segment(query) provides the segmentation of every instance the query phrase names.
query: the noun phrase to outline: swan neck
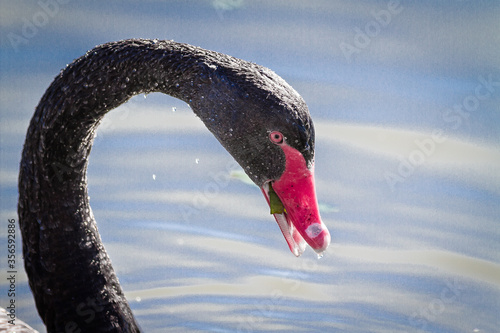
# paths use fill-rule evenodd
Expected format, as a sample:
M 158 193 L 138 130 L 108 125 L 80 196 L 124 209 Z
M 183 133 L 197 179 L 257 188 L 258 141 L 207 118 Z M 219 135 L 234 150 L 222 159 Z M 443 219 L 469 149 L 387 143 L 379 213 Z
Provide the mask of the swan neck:
M 216 56 L 191 46 L 165 41 L 128 40 L 99 46 L 69 65 L 57 76 L 40 101 L 29 127 L 24 147 L 20 168 L 18 213 L 23 242 L 25 266 L 38 310 L 49 332 L 69 331 L 120 331 L 135 332 L 139 330 L 100 238 L 88 199 L 86 170 L 96 128 L 104 115 L 138 93 L 162 92 L 197 105 L 206 86 L 212 81 L 210 74 L 214 67 L 210 63 Z

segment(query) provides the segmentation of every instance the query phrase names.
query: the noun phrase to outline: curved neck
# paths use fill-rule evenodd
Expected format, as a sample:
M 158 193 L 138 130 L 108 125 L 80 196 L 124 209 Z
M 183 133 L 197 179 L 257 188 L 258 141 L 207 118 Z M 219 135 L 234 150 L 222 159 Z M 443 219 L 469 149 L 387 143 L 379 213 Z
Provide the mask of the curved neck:
M 18 212 L 23 241 L 25 265 L 39 313 L 47 326 L 49 332 L 71 331 L 116 332 L 125 331 L 130 332 L 139 331 L 102 243 L 97 228 L 88 200 L 86 175 L 87 163 L 95 130 L 103 116 L 138 93 L 162 92 L 184 100 L 191 105 L 197 114 L 205 94 L 214 94 L 213 88 L 225 80 L 214 74 L 219 62 L 230 63 L 232 58 L 179 43 L 162 41 L 128 40 L 97 47 L 65 68 L 55 79 L 39 103 L 28 130 L 20 167 Z

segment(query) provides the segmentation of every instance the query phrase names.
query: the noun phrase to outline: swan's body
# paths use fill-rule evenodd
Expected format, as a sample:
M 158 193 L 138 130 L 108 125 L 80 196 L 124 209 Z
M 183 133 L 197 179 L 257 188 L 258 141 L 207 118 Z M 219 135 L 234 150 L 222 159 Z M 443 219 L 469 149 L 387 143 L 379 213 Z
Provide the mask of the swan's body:
M 50 332 L 135 332 L 139 330 L 101 241 L 88 199 L 86 173 L 87 163 L 96 127 L 107 112 L 139 93 L 162 92 L 184 100 L 263 191 L 269 202 L 273 186 L 286 211 L 274 213 L 292 251 L 298 256 L 304 249 L 304 239 L 318 252 L 325 250 L 329 243 L 330 237 L 318 214 L 313 181 L 314 131 L 307 107 L 301 97 L 281 78 L 266 68 L 225 55 L 170 41 L 128 40 L 99 46 L 66 67 L 55 79 L 42 98 L 30 123 L 20 166 L 18 208 L 26 269 L 39 313 Z

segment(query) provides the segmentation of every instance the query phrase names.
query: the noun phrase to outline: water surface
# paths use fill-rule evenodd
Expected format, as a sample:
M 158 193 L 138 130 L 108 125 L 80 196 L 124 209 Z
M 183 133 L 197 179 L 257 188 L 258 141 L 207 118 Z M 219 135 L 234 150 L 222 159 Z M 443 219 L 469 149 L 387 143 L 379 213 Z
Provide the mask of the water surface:
M 1 221 L 16 218 L 18 164 L 26 129 L 39 98 L 61 68 L 98 43 L 132 37 L 174 39 L 237 56 L 272 68 L 296 88 L 308 104 L 316 126 L 316 183 L 324 221 L 332 233 L 332 245 L 320 261 L 310 249 L 299 259 L 290 253 L 259 189 L 233 176 L 242 171 L 184 103 L 160 94 L 140 95 L 106 116 L 98 132 L 89 167 L 89 194 L 102 238 L 137 319 L 145 332 L 270 332 L 423 332 L 494 332 L 499 325 L 500 295 L 500 205 L 500 95 L 498 3 L 485 1 L 402 2 L 381 22 L 390 2 L 367 1 L 354 4 L 338 2 L 256 2 L 219 0 L 194 2 L 81 3 L 69 2 L 45 13 L 48 20 L 31 35 L 23 34 L 23 23 L 43 16 L 40 4 L 19 1 L 2 5 L 1 85 Z M 18 316 L 43 332 L 24 274 L 18 274 L 16 302 Z M 2 279 L 1 306 L 6 306 L 6 281 Z M 363 45 L 359 32 L 368 29 L 371 36 Z M 12 43 L 12 33 L 27 39 L 20 44 Z M 357 52 L 346 55 L 345 44 L 356 47 Z M 18 259 L 21 255 L 21 243 L 18 237 Z

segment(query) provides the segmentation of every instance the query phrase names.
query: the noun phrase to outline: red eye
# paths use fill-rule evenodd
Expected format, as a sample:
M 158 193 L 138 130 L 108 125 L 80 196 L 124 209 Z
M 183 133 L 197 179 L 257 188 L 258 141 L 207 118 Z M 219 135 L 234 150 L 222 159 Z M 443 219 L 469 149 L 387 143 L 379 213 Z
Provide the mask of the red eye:
M 278 144 L 282 144 L 283 142 L 283 137 L 282 133 L 281 133 L 277 131 L 274 131 L 269 134 L 269 136 L 270 140 L 274 143 Z

